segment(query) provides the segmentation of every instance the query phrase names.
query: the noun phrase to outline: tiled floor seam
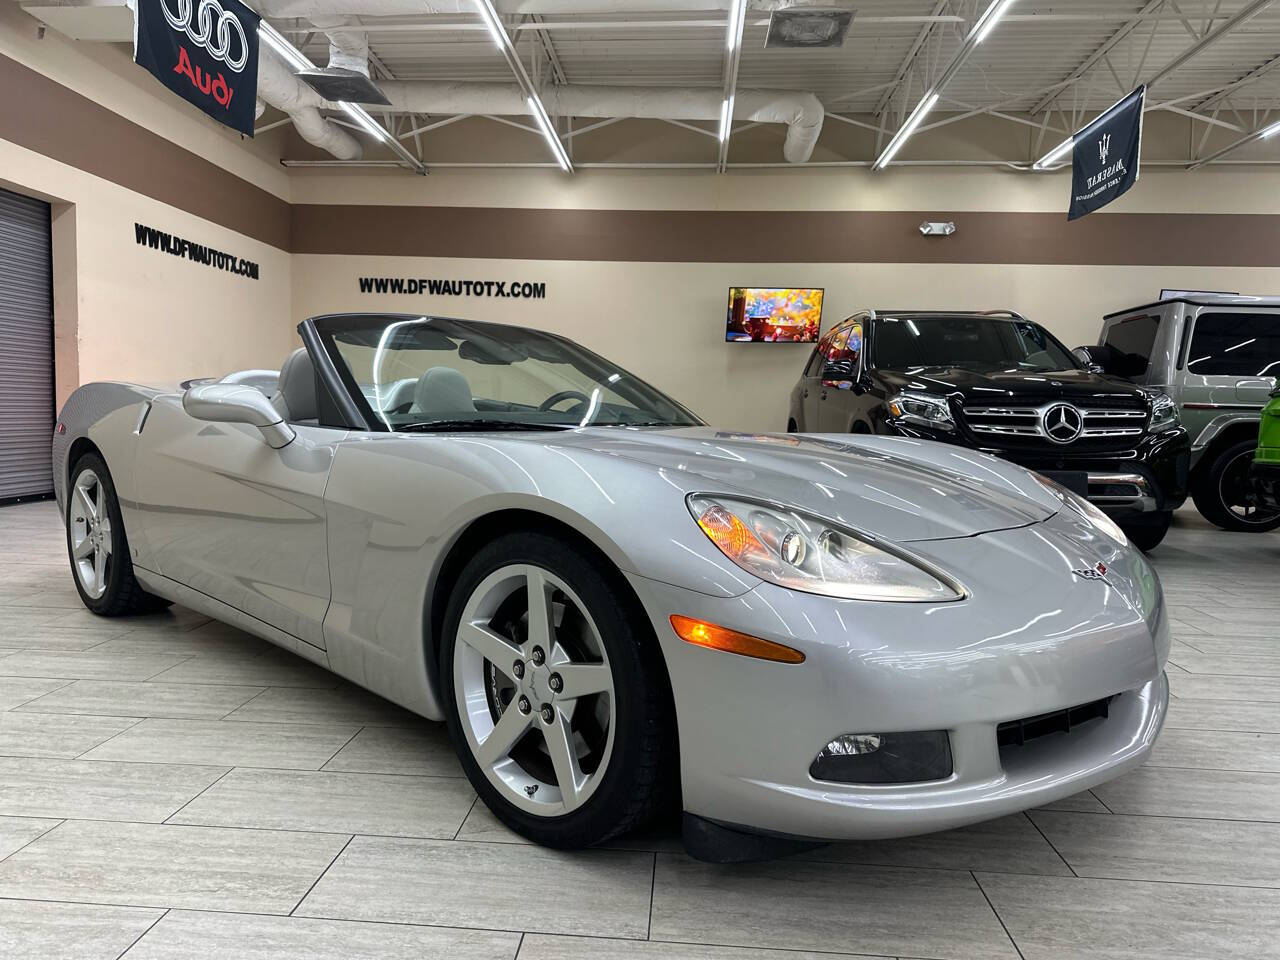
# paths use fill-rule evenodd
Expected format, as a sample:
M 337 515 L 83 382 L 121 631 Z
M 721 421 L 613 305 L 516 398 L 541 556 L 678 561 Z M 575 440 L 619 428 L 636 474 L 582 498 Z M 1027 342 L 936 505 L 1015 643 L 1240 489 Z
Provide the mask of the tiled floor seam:
M 185 802 L 177 809 L 170 814 L 162 821 L 162 825 L 167 825 L 171 819 L 181 813 L 184 809 L 235 770 L 237 768 L 233 766 L 228 768 L 213 781 Z
M 348 848 L 356 835 L 349 835 L 347 840 L 321 872 L 317 876 L 287 914 L 291 917 L 295 916 L 296 912 L 323 878 Z
M 161 914 L 138 935 L 121 953 L 117 955 L 116 960 L 122 960 L 149 932 L 167 916 L 172 908 L 163 908 Z
M 51 819 L 58 819 L 58 822 L 44 830 L 4 856 L 0 858 L 0 862 L 6 860 L 50 833 L 67 822 L 67 818 L 48 818 Z M 29 819 L 46 819 L 44 818 L 26 818 Z
M 1025 956 L 1010 932 L 1004 920 L 1000 915 L 978 879 L 975 871 L 970 870 L 969 873 L 998 922 L 1016 953 L 1021 960 L 1026 960 Z
M 1040 835 L 1068 869 L 1074 877 L 1080 877 L 1073 866 L 1072 866 L 1035 821 L 1031 814 L 1035 811 L 1024 811 L 1023 816 Z

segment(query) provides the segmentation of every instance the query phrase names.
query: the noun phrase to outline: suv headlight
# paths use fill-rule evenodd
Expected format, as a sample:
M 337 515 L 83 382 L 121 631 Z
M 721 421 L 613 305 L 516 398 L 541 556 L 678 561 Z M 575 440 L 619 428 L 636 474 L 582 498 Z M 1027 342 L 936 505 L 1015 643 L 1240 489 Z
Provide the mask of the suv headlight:
M 1154 432 L 1176 426 L 1179 422 L 1178 407 L 1174 400 L 1165 393 L 1154 390 L 1147 390 L 1147 394 L 1151 401 L 1152 413 L 1149 429 Z
M 893 416 L 904 421 L 936 429 L 954 430 L 955 426 L 949 405 L 945 399 L 922 394 L 904 391 L 890 398 L 887 405 L 888 409 Z
M 935 602 L 962 599 L 966 594 L 961 584 L 922 560 L 871 537 L 834 525 L 819 517 L 785 507 L 731 497 L 697 494 L 690 495 L 686 503 L 699 526 L 727 558 L 756 577 L 786 588 L 845 599 L 917 602 Z
M 1127 545 L 1129 541 L 1121 528 L 1108 516 L 1094 504 L 1043 475 L 1035 473 L 1034 478 L 1044 487 L 1057 497 L 1069 508 L 1084 519 L 1089 525 L 1119 545 Z

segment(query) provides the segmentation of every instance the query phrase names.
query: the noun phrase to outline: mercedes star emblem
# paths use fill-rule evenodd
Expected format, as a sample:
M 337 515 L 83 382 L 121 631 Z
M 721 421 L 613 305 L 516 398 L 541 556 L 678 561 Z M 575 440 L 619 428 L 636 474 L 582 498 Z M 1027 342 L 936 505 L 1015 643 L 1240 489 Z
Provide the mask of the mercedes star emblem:
M 1083 428 L 1083 419 L 1081 413 L 1074 406 L 1063 403 L 1049 407 L 1043 414 L 1042 423 L 1044 432 L 1052 441 L 1063 444 L 1072 442 L 1080 436 Z

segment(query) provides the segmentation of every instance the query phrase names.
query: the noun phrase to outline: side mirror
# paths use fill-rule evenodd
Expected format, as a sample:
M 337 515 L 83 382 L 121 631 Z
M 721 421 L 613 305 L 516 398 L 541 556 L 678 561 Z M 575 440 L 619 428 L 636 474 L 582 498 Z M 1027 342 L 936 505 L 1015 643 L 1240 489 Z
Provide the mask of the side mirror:
M 1090 348 L 1086 346 L 1080 346 L 1072 350 L 1072 355 L 1083 364 L 1087 372 L 1097 374 L 1106 372 L 1104 366 L 1094 357 Z
M 214 422 L 242 423 L 257 427 L 268 445 L 276 449 L 282 448 L 290 443 L 296 435 L 263 393 L 255 388 L 239 384 L 207 383 L 194 386 L 185 391 L 182 399 L 183 407 L 188 415 L 198 420 Z

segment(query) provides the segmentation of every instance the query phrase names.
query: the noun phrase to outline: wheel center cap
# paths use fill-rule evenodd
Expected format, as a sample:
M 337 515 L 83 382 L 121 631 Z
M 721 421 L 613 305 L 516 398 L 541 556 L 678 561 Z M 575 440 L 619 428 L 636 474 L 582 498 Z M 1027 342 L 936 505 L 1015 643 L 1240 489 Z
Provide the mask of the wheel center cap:
M 548 681 L 552 671 L 548 665 L 535 666 L 530 660 L 526 665 L 524 684 L 528 696 L 536 703 L 547 702 L 555 697 Z

